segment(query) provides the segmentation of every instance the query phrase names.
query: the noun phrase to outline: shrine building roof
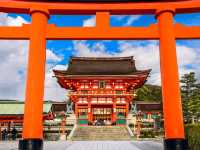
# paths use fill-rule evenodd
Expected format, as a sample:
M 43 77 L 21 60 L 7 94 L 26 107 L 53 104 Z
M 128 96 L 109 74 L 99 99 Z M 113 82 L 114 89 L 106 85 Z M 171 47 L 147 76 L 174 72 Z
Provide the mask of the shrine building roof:
M 145 101 L 134 101 L 133 103 L 137 105 L 136 107 L 138 108 L 136 109 L 144 112 L 145 111 L 162 111 L 162 103 L 160 102 L 155 102 L 151 101 L 153 102 L 149 101 L 151 102 Z
M 11 100 L 0 100 L 0 116 L 16 115 L 23 115 L 24 113 L 24 103 L 23 101 Z M 51 103 L 45 102 L 43 105 L 43 114 L 48 114 L 51 110 L 52 105 Z
M 137 70 L 135 65 L 135 61 L 132 55 L 129 57 L 71 57 L 71 58 L 68 65 L 68 69 L 66 70 L 53 70 L 56 76 L 57 75 L 102 75 L 131 75 L 143 73 L 149 74 L 151 70 L 152 69 L 144 70 Z

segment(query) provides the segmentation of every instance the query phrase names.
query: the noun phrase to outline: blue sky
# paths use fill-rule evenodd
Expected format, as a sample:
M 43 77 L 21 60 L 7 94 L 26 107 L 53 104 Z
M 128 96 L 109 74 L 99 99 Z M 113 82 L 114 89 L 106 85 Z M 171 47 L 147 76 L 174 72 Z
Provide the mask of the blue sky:
M 134 41 L 92 40 L 73 41 L 67 40 L 60 41 L 47 41 L 47 54 L 45 88 L 45 99 L 57 100 L 60 101 L 66 99 L 66 90 L 60 88 L 53 76 L 52 70 L 53 68 L 62 69 L 66 69 L 68 61 L 71 55 L 72 56 L 108 57 L 129 56 L 133 55 L 136 61 L 136 67 L 139 69 L 152 69 L 151 75 L 148 79 L 148 83 L 160 85 L 159 51 L 158 41 Z M 0 67 L 0 99 L 18 99 L 23 100 L 24 98 L 26 71 L 28 52 L 28 41 L 5 41 L 0 41 L 0 60 L 1 58 Z M 185 73 L 192 71 L 196 72 L 198 79 L 200 79 L 200 52 L 199 48 L 200 44 L 200 40 L 177 40 L 177 54 L 180 76 Z M 111 16 L 110 22 L 111 26 L 148 26 L 153 23 L 157 23 L 153 15 L 143 15 L 127 16 L 123 16 Z M 85 26 L 95 26 L 95 16 L 65 16 L 55 15 L 50 18 L 49 23 L 55 24 L 58 26 L 74 26 L 78 27 Z M 31 18 L 27 15 L 11 14 L 0 13 L 0 26 L 19 26 L 23 23 L 29 23 Z M 200 25 L 200 14 L 195 14 L 175 15 L 175 22 L 184 24 L 190 26 Z

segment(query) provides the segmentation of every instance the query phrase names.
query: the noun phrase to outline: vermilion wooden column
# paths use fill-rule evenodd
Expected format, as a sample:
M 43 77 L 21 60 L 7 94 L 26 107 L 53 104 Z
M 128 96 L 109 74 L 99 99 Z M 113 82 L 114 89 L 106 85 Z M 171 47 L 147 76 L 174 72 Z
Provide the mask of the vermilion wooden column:
M 88 121 L 89 123 L 92 122 L 91 117 L 92 115 L 92 113 L 91 110 L 92 112 L 91 107 L 91 99 L 92 98 L 88 97 Z
M 173 11 L 169 10 L 160 10 L 162 11 L 158 11 L 157 15 L 160 37 L 160 61 L 161 77 L 162 83 L 163 105 L 164 120 L 165 134 L 165 150 L 186 150 L 186 142 L 184 136 L 184 129 L 183 116 L 181 103 L 181 99 L 179 83 L 179 79 L 177 62 L 176 49 L 176 42 L 174 32 L 173 15 L 174 15 Z
M 77 125 L 78 123 L 78 105 L 76 101 L 75 103 L 75 114 L 77 123 L 76 121 Z
M 126 118 L 128 116 L 129 112 L 129 102 L 126 101 L 126 108 L 125 106 L 126 110 Z
M 46 29 L 48 21 L 48 13 L 44 11 L 33 10 L 31 13 L 32 21 L 31 25 L 30 40 L 30 46 L 28 63 L 27 80 L 26 86 L 25 107 L 24 114 L 23 135 L 23 139 L 19 144 L 19 149 L 22 150 L 42 150 L 43 136 L 43 105 L 44 85 L 45 73 L 46 51 Z
M 112 117 L 114 117 L 112 119 L 113 123 L 116 123 L 117 119 L 116 112 L 116 97 L 114 97 L 113 104 L 113 113 Z

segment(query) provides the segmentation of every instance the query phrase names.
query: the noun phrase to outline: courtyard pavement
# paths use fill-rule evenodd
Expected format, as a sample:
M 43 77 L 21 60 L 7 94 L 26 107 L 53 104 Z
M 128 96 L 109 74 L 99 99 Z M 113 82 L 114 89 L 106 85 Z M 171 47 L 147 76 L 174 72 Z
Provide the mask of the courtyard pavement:
M 44 150 L 163 150 L 162 142 L 160 141 L 61 141 L 49 142 L 49 141 L 44 143 Z M 18 142 L 0 142 L 0 150 L 17 150 L 18 148 Z

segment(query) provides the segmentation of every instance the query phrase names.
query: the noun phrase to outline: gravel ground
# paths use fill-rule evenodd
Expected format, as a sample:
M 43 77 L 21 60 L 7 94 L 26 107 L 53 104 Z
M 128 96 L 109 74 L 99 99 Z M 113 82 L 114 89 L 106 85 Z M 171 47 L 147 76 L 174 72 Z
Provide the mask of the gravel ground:
M 162 142 L 160 141 L 59 141 L 51 142 L 47 141 L 49 142 L 44 142 L 44 150 L 163 150 Z M 0 142 L 0 150 L 17 150 L 18 148 L 18 142 Z

